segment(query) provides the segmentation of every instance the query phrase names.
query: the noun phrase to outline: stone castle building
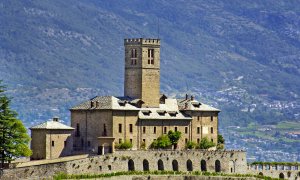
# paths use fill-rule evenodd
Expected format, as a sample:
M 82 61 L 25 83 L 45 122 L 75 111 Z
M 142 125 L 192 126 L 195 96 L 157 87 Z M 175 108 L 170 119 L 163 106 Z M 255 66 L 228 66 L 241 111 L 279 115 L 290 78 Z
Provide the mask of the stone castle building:
M 101 154 L 114 151 L 114 144 L 123 142 L 128 139 L 132 144 L 135 150 L 144 147 L 149 148 L 150 144 L 161 135 L 168 133 L 169 130 L 178 131 L 182 132 L 182 137 L 179 142 L 178 148 L 183 149 L 188 141 L 200 142 L 203 137 L 206 137 L 217 144 L 218 126 L 218 116 L 219 110 L 196 100 L 193 96 L 189 97 L 187 95 L 182 99 L 171 99 L 160 92 L 160 39 L 141 39 L 124 39 L 125 53 L 125 73 L 124 96 L 120 97 L 108 96 L 96 97 L 71 108 L 71 125 L 75 130 L 73 135 L 75 151 L 93 152 Z
M 102 154 L 114 152 L 115 144 L 121 143 L 125 141 L 129 141 L 133 144 L 132 150 L 148 149 L 153 141 L 162 135 L 167 134 L 169 130 L 176 131 L 180 131 L 182 136 L 178 143 L 177 149 L 183 149 L 188 141 L 199 143 L 203 137 L 207 137 L 212 142 L 217 143 L 218 127 L 218 116 L 219 110 L 196 100 L 193 96 L 186 95 L 183 99 L 172 99 L 160 93 L 160 39 L 141 39 L 124 39 L 125 53 L 125 71 L 124 96 L 120 97 L 108 96 L 98 96 L 84 102 L 71 108 L 71 128 L 56 121 L 58 120 L 48 122 L 32 127 L 32 146 L 33 152 L 32 159 L 48 159 L 55 158 L 67 155 L 66 151 L 72 154 L 90 153 L 95 154 Z

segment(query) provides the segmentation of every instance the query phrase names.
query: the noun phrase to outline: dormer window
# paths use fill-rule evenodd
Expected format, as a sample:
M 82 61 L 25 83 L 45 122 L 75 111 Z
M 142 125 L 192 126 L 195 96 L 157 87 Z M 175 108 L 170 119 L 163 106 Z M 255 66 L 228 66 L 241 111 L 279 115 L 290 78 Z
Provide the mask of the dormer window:
M 199 108 L 201 104 L 202 103 L 196 102 L 191 102 L 191 103 L 194 107 Z
M 127 102 L 125 101 L 127 100 L 119 100 L 118 103 L 120 106 L 125 106 Z
M 143 115 L 148 116 L 150 115 L 151 111 L 149 110 L 142 110 Z
M 177 113 L 178 115 L 177 111 L 170 111 L 168 112 L 171 117 L 176 117 Z
M 137 63 L 137 50 L 136 49 L 132 49 L 131 52 L 131 65 L 136 65 Z
M 164 110 L 157 110 L 157 113 L 161 116 L 165 116 L 166 111 Z
M 148 49 L 148 64 L 154 64 L 154 49 Z

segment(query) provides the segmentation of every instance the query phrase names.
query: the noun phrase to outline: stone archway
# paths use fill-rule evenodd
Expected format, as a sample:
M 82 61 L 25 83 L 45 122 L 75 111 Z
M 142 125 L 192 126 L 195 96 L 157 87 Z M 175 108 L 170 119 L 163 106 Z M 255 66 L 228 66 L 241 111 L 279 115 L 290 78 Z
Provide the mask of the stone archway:
M 206 162 L 205 160 L 201 160 L 201 171 L 207 171 L 207 167 Z
M 128 171 L 135 171 L 134 161 L 131 159 L 128 161 Z
M 191 160 L 189 158 L 186 163 L 187 169 L 187 171 L 193 171 L 193 165 Z
M 284 174 L 282 173 L 280 173 L 279 176 L 280 179 L 284 179 Z
M 158 161 L 158 170 L 159 170 L 163 171 L 164 169 L 164 165 L 162 160 L 160 158 Z
M 178 161 L 177 160 L 173 160 L 172 163 L 173 172 L 174 171 L 178 171 L 179 170 L 178 165 Z
M 221 172 L 221 164 L 219 160 L 216 160 L 215 163 L 215 172 Z
M 148 160 L 144 159 L 143 162 L 143 171 L 149 171 L 149 164 Z

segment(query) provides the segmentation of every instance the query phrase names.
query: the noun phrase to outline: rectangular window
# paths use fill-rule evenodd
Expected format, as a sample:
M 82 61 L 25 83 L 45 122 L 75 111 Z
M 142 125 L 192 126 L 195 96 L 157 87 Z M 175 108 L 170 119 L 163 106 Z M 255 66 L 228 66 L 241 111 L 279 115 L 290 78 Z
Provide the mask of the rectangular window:
M 131 124 L 129 124 L 129 132 L 132 133 L 133 131 L 133 125 Z
M 200 120 L 200 116 L 197 116 L 197 120 Z
M 185 127 L 185 134 L 188 134 L 188 127 Z
M 88 141 L 88 147 L 90 147 L 90 141 Z
M 119 133 L 122 133 L 122 124 L 119 124 Z
M 54 147 L 54 141 L 52 141 L 52 147 Z
M 167 132 L 167 127 L 164 127 L 164 134 L 168 133 Z
M 137 50 L 136 49 L 132 49 L 131 52 L 131 65 L 136 65 L 137 63 Z
M 80 126 L 78 122 L 76 125 L 76 131 L 75 135 L 76 137 L 80 137 Z
M 198 145 L 200 143 L 200 139 L 198 137 L 197 142 Z
M 153 132 L 155 135 L 156 133 L 156 127 L 154 127 Z
M 213 116 L 211 116 L 211 121 L 213 121 Z
M 147 142 L 145 141 L 147 140 L 143 139 L 143 143 Z
M 211 139 L 211 142 L 213 142 L 213 139 Z
M 143 127 L 143 132 L 145 135 L 146 131 L 146 127 Z
M 175 131 L 179 130 L 177 129 L 179 128 L 175 127 Z
M 187 144 L 188 140 L 189 139 L 185 138 L 185 144 Z
M 132 139 L 130 139 L 130 143 L 132 144 Z
M 213 127 L 211 127 L 211 134 L 213 134 Z
M 154 49 L 148 49 L 148 64 L 154 64 Z
M 200 134 L 200 127 L 197 127 L 197 134 Z
M 120 145 L 122 143 L 122 139 L 120 137 L 119 142 Z

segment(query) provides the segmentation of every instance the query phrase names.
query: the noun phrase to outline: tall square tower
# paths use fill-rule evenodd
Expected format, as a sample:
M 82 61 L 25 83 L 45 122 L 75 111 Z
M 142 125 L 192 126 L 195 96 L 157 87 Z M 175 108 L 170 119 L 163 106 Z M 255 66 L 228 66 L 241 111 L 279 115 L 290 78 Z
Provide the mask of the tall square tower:
M 124 39 L 125 53 L 125 76 L 124 91 L 124 95 L 127 96 L 140 99 L 144 101 L 143 107 L 159 107 L 160 89 L 160 39 L 147 39 L 139 38 L 137 39 Z

